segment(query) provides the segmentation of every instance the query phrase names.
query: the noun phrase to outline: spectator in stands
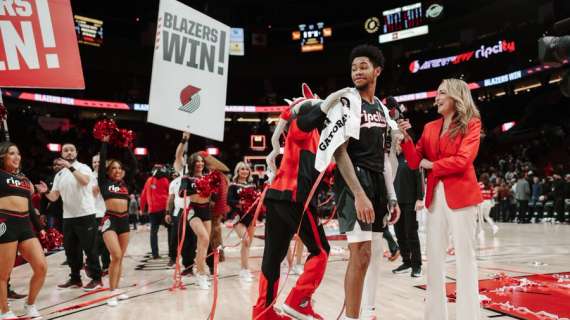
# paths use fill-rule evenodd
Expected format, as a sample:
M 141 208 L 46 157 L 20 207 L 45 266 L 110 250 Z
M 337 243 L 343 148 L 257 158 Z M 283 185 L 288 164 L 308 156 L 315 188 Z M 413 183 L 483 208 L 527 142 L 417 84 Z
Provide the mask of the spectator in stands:
M 500 220 L 504 222 L 511 222 L 510 203 L 511 193 L 510 189 L 506 183 L 503 179 L 499 178 L 498 183 L 499 186 L 497 192 L 497 196 L 499 203 L 499 215 L 501 218 Z
M 565 183 L 560 174 L 554 174 L 553 177 L 552 189 L 551 193 L 551 197 L 554 202 L 554 210 L 556 213 L 557 220 L 556 218 L 557 223 L 561 223 L 565 221 L 564 209 L 565 205 L 564 206 L 565 196 Z
M 529 182 L 527 180 L 527 174 L 520 176 L 517 181 L 514 187 L 515 191 L 515 198 L 517 202 L 518 206 L 517 205 L 518 211 L 518 223 L 530 223 L 530 219 L 528 207 L 531 193 Z

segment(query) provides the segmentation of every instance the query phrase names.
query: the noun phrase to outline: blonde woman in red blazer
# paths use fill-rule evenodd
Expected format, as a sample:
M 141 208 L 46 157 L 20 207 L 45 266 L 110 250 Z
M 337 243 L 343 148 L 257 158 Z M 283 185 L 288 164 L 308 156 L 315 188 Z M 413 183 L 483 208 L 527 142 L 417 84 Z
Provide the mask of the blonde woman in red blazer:
M 425 320 L 448 320 L 445 290 L 446 252 L 448 245 L 448 234 L 451 233 L 456 254 L 457 274 L 457 304 L 456 319 L 467 320 L 480 320 L 480 309 L 478 283 L 478 274 L 475 256 L 475 237 L 477 204 L 483 202 L 473 164 L 479 150 L 481 125 L 479 112 L 473 101 L 469 88 L 464 81 L 456 79 L 447 79 L 442 82 L 437 91 L 435 102 L 438 112 L 443 117 L 425 125 L 422 136 L 415 146 L 406 131 L 412 127 L 407 120 L 399 121 L 399 127 L 406 137 L 401 147 L 411 169 L 421 167 L 427 171 L 426 206 L 429 210 L 427 226 L 427 297 L 425 313 Z

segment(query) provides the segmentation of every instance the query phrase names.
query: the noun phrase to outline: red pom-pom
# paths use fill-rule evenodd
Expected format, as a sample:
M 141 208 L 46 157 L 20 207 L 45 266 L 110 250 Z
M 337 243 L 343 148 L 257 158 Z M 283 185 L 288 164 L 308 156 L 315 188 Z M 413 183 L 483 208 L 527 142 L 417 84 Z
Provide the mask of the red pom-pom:
M 133 131 L 132 130 L 124 129 L 118 129 L 116 134 L 112 137 L 111 142 L 113 144 L 117 146 L 117 147 L 126 148 L 133 148 L 134 146 L 135 135 Z
M 1 102 L 0 104 L 0 120 L 6 120 L 7 118 L 8 112 L 7 114 L 7 109 Z
M 220 186 L 222 182 L 223 176 L 222 178 L 222 173 L 218 171 L 213 171 L 208 175 L 210 186 L 211 188 L 217 190 Z
M 42 233 L 41 232 L 38 236 L 40 243 L 44 249 L 44 250 L 49 251 L 48 252 L 58 248 L 62 247 L 63 243 L 63 236 L 57 229 L 53 228 L 49 228 L 46 232 Z
M 210 196 L 214 190 L 211 188 L 210 181 L 210 177 L 211 176 L 207 175 L 196 180 L 196 187 L 198 195 L 206 198 Z
M 103 119 L 105 120 L 101 120 L 96 123 L 93 129 L 93 134 L 96 139 L 101 140 L 106 136 L 112 137 L 116 134 L 118 129 L 116 124 L 114 120 L 108 119 Z
M 243 212 L 247 212 L 260 195 L 259 191 L 256 190 L 255 187 L 245 187 L 247 188 L 242 188 L 239 194 L 239 198 L 242 204 L 242 208 Z

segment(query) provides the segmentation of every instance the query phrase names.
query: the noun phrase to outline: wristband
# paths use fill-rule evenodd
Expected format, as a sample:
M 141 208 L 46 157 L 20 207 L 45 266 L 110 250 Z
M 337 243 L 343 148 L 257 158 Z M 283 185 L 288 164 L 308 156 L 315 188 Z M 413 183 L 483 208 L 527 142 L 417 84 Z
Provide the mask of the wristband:
M 73 167 L 71 166 L 68 168 L 71 173 L 75 172 L 77 170 Z
M 201 151 L 197 153 L 203 158 L 205 158 L 209 156 L 209 153 L 206 151 Z
M 188 139 L 186 138 L 182 138 L 180 142 L 180 144 L 184 144 L 188 142 Z
M 397 200 L 389 200 L 389 204 L 390 208 L 392 208 L 396 207 L 397 203 L 398 204 Z

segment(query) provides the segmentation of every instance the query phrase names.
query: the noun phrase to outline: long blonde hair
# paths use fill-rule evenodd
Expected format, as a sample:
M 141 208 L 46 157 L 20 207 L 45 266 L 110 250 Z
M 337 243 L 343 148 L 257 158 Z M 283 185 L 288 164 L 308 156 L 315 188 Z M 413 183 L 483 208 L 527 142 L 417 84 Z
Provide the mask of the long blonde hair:
M 466 133 L 469 121 L 473 118 L 480 118 L 480 112 L 475 104 L 468 86 L 467 83 L 462 80 L 452 78 L 448 79 L 444 79 L 439 87 L 443 87 L 447 95 L 453 99 L 455 103 L 455 111 L 449 131 L 450 136 L 454 137 L 458 134 L 464 135 Z
M 249 169 L 249 174 L 247 178 L 246 177 L 246 182 L 249 183 L 252 181 L 251 173 L 251 169 L 248 164 L 244 163 L 246 162 L 241 161 L 236 164 L 234 171 L 234 175 L 232 179 L 233 182 L 237 183 L 239 178 L 239 170 L 243 169 L 241 168 L 245 168 Z

